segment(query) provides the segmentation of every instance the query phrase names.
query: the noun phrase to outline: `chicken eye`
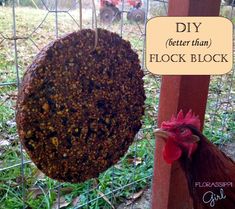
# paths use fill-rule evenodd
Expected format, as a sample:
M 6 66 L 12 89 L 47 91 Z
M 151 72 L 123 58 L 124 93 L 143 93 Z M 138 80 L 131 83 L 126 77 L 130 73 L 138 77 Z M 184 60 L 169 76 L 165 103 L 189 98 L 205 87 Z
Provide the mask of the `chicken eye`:
M 180 134 L 182 134 L 182 135 L 186 133 L 188 131 L 184 128 L 181 128 L 180 130 Z

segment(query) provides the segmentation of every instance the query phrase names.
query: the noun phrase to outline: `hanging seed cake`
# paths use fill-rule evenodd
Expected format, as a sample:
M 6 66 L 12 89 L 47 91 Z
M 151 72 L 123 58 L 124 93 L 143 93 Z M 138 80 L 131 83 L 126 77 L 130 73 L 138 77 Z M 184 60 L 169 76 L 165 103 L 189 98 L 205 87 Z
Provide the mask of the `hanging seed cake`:
M 59 181 L 72 182 L 81 182 L 97 176 L 118 161 L 124 155 L 141 126 L 141 118 L 144 113 L 144 103 L 145 97 L 142 78 L 143 72 L 140 67 L 137 54 L 131 48 L 130 43 L 124 40 L 118 35 L 102 29 L 98 29 L 98 44 L 94 51 L 95 34 L 93 30 L 86 29 L 68 35 L 51 43 L 41 50 L 27 70 L 23 78 L 17 101 L 17 123 L 19 136 L 27 152 L 38 168 L 48 176 Z

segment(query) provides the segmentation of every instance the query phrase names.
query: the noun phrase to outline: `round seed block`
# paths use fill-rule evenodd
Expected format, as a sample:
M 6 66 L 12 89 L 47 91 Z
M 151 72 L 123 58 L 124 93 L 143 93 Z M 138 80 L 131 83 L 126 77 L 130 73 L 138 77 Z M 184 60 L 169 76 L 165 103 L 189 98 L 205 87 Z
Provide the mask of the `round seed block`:
M 119 160 L 124 155 L 141 126 L 141 118 L 144 113 L 144 104 L 145 96 L 142 77 L 143 73 L 140 66 L 138 56 L 131 48 L 130 43 L 122 39 L 119 35 L 102 29 L 98 29 L 98 44 L 94 50 L 95 34 L 93 30 L 85 29 L 78 32 L 75 32 L 56 40 L 41 50 L 27 70 L 23 78 L 17 101 L 17 113 L 16 118 L 19 136 L 28 154 L 37 167 L 48 176 L 62 182 L 82 182 L 88 179 L 96 177 Z

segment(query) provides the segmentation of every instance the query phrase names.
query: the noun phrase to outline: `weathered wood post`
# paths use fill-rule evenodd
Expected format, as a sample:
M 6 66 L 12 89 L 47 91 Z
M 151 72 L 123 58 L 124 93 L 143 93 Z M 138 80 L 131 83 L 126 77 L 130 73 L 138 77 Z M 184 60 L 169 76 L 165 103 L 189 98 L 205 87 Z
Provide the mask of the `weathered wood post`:
M 160 97 L 158 121 L 158 125 L 160 125 L 162 121 L 170 119 L 172 115 L 177 113 L 182 109 L 185 113 L 190 109 L 200 116 L 201 121 L 203 124 L 207 100 L 210 76 L 163 76 L 162 81 Z M 171 166 L 165 163 L 162 157 L 162 149 L 164 145 L 163 140 L 156 140 L 155 160 L 154 171 L 152 195 L 152 209 L 192 209 L 192 201 L 189 195 L 186 183 L 186 179 L 178 163 L 175 163 Z M 219 14 L 221 0 L 169 0 L 169 5 L 168 16 L 218 16 Z

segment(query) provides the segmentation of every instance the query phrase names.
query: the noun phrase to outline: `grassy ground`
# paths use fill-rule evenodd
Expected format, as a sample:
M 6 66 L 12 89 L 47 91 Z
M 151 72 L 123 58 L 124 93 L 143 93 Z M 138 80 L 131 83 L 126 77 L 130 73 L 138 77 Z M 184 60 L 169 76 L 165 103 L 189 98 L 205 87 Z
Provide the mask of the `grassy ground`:
M 58 204 L 58 191 L 60 188 L 61 193 L 59 202 L 67 208 L 72 208 L 90 201 L 89 208 L 112 208 L 112 205 L 117 205 L 127 199 L 133 202 L 132 194 L 134 193 L 137 197 L 139 192 L 150 184 L 151 176 L 153 169 L 153 161 L 154 143 L 152 129 L 155 123 L 157 112 L 158 97 L 160 89 L 160 78 L 147 73 L 144 79 L 147 99 L 145 115 L 143 119 L 143 129 L 139 134 L 138 140 L 131 146 L 127 154 L 123 157 L 119 163 L 102 174 L 98 179 L 94 179 L 81 184 L 69 184 L 67 183 L 60 185 L 56 182 L 46 177 L 36 169 L 34 165 L 30 163 L 25 165 L 24 170 L 24 179 L 21 178 L 21 170 L 20 166 L 5 170 L 0 172 L 0 209 L 13 209 L 22 208 L 23 204 L 22 194 L 24 194 L 25 201 L 28 208 L 55 208 Z M 21 78 L 27 65 L 31 63 L 33 58 L 41 48 L 55 38 L 55 18 L 54 13 L 47 13 L 46 11 L 26 8 L 16 8 L 16 30 L 17 36 L 24 38 L 17 41 L 17 45 L 18 65 Z M 232 95 L 229 94 L 233 76 L 231 73 L 221 77 L 212 77 L 211 81 L 207 112 L 206 117 L 206 125 L 205 134 L 213 141 L 217 143 L 234 139 L 234 104 L 232 99 L 234 96 L 234 85 L 232 88 Z M 17 91 L 16 85 L 0 87 L 0 169 L 20 162 L 22 156 L 20 150 L 14 117 L 14 108 Z M 0 8 L 0 83 L 16 82 L 16 73 L 13 41 L 3 38 L 12 36 L 12 8 Z M 141 33 L 145 30 L 143 25 L 130 24 L 124 20 L 123 31 L 123 37 L 130 40 L 134 49 L 139 53 L 142 60 L 143 37 Z M 76 22 L 67 14 L 61 12 L 58 17 L 58 21 L 59 36 L 79 29 L 79 19 L 78 10 L 70 12 Z M 84 27 L 91 27 L 91 10 L 84 10 Z M 121 28 L 120 24 L 108 26 L 101 26 L 113 31 L 120 32 Z M 23 150 L 23 157 L 27 160 L 29 159 Z M 48 15 L 45 21 L 40 25 L 45 16 Z M 134 181 L 137 181 L 132 185 L 128 184 Z M 110 192 L 115 189 L 114 195 Z M 25 184 L 22 188 L 22 180 Z M 29 37 L 30 39 L 23 39 Z

